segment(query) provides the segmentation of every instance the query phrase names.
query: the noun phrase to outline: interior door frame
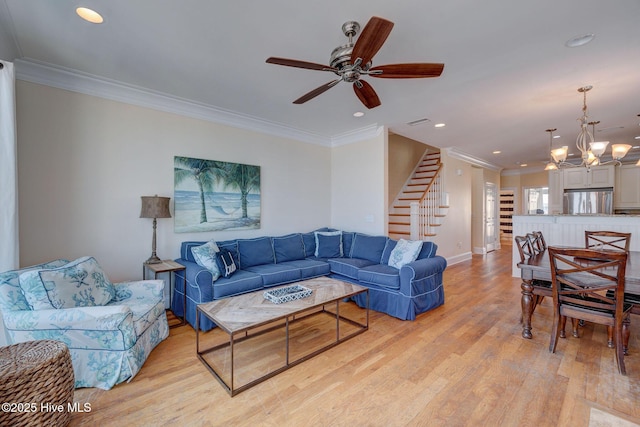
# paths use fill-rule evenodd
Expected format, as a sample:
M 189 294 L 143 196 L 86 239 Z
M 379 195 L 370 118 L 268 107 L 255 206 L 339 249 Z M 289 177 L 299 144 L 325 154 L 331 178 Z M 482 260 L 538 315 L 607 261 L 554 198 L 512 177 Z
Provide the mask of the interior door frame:
M 499 221 L 500 217 L 499 212 L 499 190 L 497 184 L 492 182 L 486 181 L 484 184 L 484 189 L 483 193 L 484 197 L 483 233 L 484 247 L 485 253 L 500 249 Z M 493 197 L 493 241 L 489 242 L 487 230 L 487 226 L 489 221 L 487 213 L 489 211 L 488 206 L 489 202 L 488 198 L 489 194 L 489 189 L 492 189 Z

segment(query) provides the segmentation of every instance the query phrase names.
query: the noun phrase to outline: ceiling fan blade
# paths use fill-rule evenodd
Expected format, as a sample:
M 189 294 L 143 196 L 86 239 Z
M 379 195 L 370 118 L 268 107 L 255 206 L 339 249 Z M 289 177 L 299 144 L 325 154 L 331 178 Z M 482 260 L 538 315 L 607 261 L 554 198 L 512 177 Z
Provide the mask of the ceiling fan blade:
M 306 69 L 325 71 L 330 71 L 334 72 L 337 70 L 335 68 L 325 65 L 303 61 L 291 59 L 274 57 L 270 57 L 265 61 L 268 63 L 279 65 L 301 68 Z
M 323 93 L 334 86 L 339 83 L 343 79 L 336 79 L 313 90 L 302 96 L 294 101 L 292 102 L 295 104 L 302 104 Z
M 381 102 L 372 86 L 363 80 L 359 80 L 358 82 L 354 82 L 353 87 L 355 92 L 357 96 L 360 100 L 367 108 L 371 109 L 381 105 Z
M 406 63 L 402 64 L 394 64 L 372 67 L 369 71 L 374 71 L 381 70 L 382 74 L 370 74 L 371 77 L 384 78 L 421 78 L 436 77 L 440 76 L 444 68 L 444 64 L 438 63 Z
M 351 63 L 353 64 L 357 58 L 361 58 L 363 67 L 374 58 L 373 57 L 383 45 L 390 33 L 394 25 L 392 22 L 375 16 L 371 18 L 362 31 L 353 48 L 351 56 Z

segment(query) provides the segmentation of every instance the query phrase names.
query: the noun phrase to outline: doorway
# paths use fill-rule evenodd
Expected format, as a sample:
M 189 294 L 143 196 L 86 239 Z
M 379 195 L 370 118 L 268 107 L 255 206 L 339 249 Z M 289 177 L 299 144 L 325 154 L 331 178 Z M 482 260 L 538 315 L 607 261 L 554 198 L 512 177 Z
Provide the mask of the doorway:
M 498 225 L 499 212 L 498 205 L 499 198 L 496 183 L 485 182 L 485 222 L 484 226 L 485 230 L 485 244 L 486 252 L 490 252 L 500 248 L 500 245 L 498 233 L 499 228 Z

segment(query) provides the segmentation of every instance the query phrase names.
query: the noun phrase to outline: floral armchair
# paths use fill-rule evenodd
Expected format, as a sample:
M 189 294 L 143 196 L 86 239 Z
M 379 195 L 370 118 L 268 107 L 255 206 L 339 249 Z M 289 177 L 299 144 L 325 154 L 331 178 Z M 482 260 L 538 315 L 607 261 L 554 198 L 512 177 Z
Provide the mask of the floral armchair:
M 163 299 L 164 285 L 163 280 L 149 280 L 119 283 L 110 283 L 94 258 L 84 257 L 71 262 L 59 260 L 11 271 L 0 273 L 0 306 L 9 343 L 46 339 L 58 340 L 66 344 L 71 354 L 75 378 L 75 387 L 95 387 L 107 390 L 126 380 L 130 381 L 140 369 L 153 348 L 168 336 L 168 327 Z

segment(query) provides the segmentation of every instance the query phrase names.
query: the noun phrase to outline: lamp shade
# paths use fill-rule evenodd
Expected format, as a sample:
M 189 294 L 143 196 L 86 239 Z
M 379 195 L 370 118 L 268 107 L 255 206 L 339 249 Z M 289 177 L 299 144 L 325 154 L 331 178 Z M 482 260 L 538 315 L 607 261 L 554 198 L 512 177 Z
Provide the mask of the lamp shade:
M 604 141 L 600 142 L 591 142 L 590 145 L 590 150 L 593 154 L 596 157 L 600 157 L 605 151 L 609 143 L 609 141 Z
M 169 205 L 170 197 L 161 197 L 157 196 L 141 196 L 141 209 L 140 218 L 172 218 L 169 210 Z
M 612 157 L 615 159 L 619 160 L 626 156 L 628 152 L 632 147 L 631 145 L 627 144 L 613 144 L 612 147 Z
M 568 152 L 568 148 L 567 146 L 563 146 L 563 147 L 552 150 L 551 154 L 555 161 L 558 162 L 563 162 L 566 160 Z

